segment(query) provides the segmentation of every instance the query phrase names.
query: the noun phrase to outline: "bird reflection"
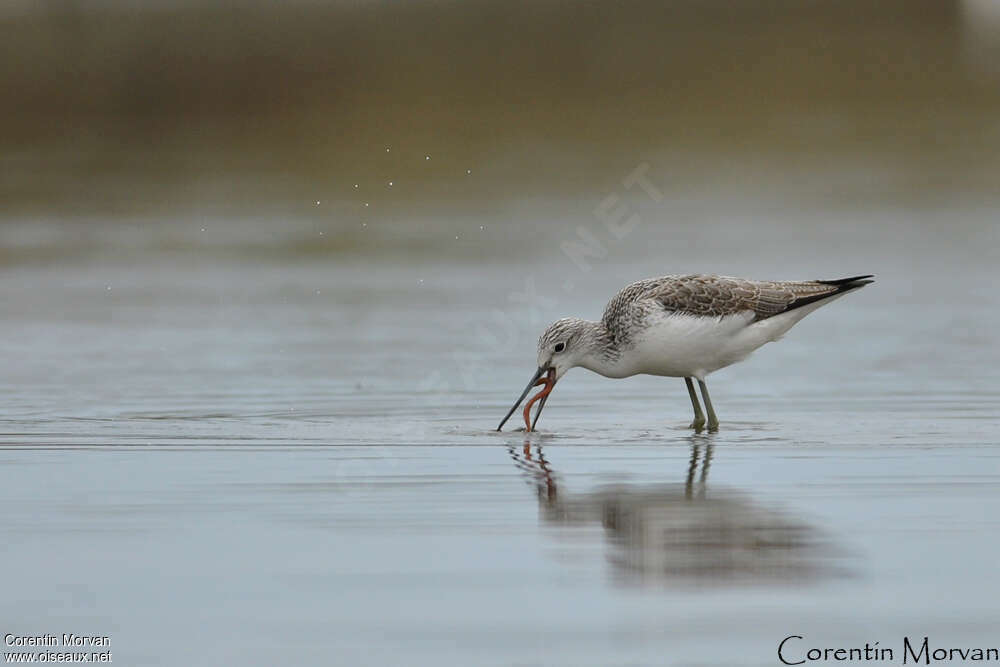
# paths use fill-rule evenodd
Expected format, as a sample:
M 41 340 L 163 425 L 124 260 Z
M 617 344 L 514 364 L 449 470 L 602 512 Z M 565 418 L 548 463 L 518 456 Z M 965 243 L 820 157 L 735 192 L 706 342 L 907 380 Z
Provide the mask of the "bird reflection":
M 833 561 L 834 550 L 815 528 L 784 512 L 754 502 L 741 493 L 708 490 L 708 476 L 714 455 L 712 442 L 694 435 L 684 483 L 644 486 L 624 484 L 607 485 L 585 494 L 565 492 L 540 444 L 509 445 L 511 458 L 537 492 L 542 522 L 554 526 L 602 525 L 609 550 L 609 560 L 616 576 L 624 581 L 659 582 L 705 586 L 762 583 L 770 585 L 808 581 L 841 571 Z

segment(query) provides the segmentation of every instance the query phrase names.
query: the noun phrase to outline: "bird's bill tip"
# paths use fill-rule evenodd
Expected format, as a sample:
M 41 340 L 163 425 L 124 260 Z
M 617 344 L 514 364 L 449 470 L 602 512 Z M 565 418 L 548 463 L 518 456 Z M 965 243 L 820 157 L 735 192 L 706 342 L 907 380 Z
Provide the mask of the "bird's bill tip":
M 535 427 L 549 395 L 554 388 L 556 381 L 556 372 L 554 368 L 549 368 L 546 376 L 537 380 L 534 386 L 544 385 L 544 388 L 529 401 L 526 405 L 523 413 L 526 432 L 532 432 Z M 533 404 L 540 401 L 533 422 L 530 418 L 530 410 Z
M 496 430 L 501 431 L 503 426 L 506 422 L 517 409 L 535 384 L 545 373 L 547 369 L 543 367 L 539 367 L 536 371 L 520 396 L 499 424 Z

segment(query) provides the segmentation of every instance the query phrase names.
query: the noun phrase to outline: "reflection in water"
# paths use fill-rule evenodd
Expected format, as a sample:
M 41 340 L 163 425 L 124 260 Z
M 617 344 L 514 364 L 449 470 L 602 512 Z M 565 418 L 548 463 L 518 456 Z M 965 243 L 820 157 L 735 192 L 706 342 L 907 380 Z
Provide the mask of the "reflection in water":
M 707 493 L 707 479 L 713 456 L 713 444 L 694 435 L 685 483 L 650 486 L 615 484 L 588 493 L 575 495 L 564 492 L 539 443 L 532 453 L 531 444 L 508 446 L 512 459 L 537 490 L 543 523 L 561 526 L 579 526 L 600 522 L 611 550 L 610 561 L 616 573 L 628 579 L 709 585 L 763 582 L 768 584 L 797 583 L 836 573 L 831 545 L 822 539 L 815 528 L 783 512 L 756 504 L 741 494 L 726 492 Z

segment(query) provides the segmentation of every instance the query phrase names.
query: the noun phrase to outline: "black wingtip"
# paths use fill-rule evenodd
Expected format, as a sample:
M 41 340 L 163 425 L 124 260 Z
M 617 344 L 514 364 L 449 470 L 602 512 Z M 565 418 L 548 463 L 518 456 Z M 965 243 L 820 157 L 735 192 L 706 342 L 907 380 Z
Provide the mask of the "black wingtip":
M 872 283 L 873 274 L 872 274 L 832 280 L 816 280 L 815 283 L 829 285 L 837 289 L 834 291 L 802 297 L 795 300 L 787 307 L 786 312 L 851 291 Z
M 875 278 L 874 274 L 868 274 L 851 277 L 831 280 L 817 280 L 816 282 L 823 284 L 841 287 L 842 289 L 850 289 L 856 287 L 860 287 L 874 282 L 874 280 L 868 280 Z

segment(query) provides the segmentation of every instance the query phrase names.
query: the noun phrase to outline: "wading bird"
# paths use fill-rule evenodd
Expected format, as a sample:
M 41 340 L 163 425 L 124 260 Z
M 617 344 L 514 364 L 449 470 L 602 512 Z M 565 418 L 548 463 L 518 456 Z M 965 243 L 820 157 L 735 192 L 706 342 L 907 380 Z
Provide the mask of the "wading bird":
M 497 428 L 498 432 L 535 385 L 545 387 L 526 404 L 523 415 L 527 432 L 534 429 L 546 401 L 558 380 L 571 368 L 581 366 L 611 379 L 641 374 L 684 378 L 695 415 L 690 427 L 700 432 L 707 424 L 692 381 L 699 381 L 709 431 L 717 431 L 719 423 L 704 380 L 708 374 L 742 360 L 765 343 L 777 340 L 806 315 L 841 296 L 873 282 L 868 275 L 832 280 L 791 281 L 761 281 L 712 275 L 675 275 L 638 281 L 625 287 L 608 303 L 600 322 L 567 317 L 550 324 L 538 341 L 537 370 L 524 391 Z M 533 423 L 530 419 L 531 406 L 539 402 Z

